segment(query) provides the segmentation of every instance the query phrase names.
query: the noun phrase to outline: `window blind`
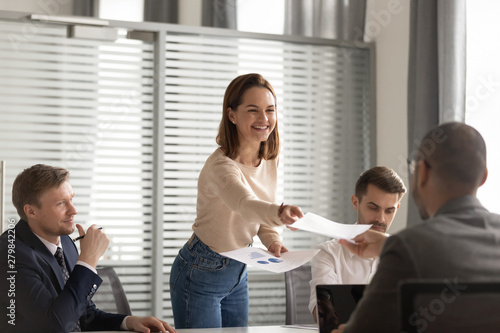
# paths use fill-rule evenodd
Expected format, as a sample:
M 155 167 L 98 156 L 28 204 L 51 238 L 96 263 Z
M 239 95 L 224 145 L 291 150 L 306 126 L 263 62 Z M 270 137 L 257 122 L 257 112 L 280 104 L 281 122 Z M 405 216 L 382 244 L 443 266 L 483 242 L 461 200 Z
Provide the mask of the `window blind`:
M 74 220 L 86 228 L 93 224 L 103 226 L 111 244 L 98 265 L 112 265 L 120 276 L 135 315 L 150 314 L 151 282 L 150 263 L 151 259 L 152 153 L 152 110 L 153 44 L 127 40 L 123 29 L 119 31 L 119 38 L 113 42 L 107 42 L 67 38 L 67 27 L 62 25 L 37 25 L 36 34 L 30 39 L 25 38 L 26 22 L 0 22 L 0 70 L 1 74 L 0 85 L 0 145 L 1 159 L 6 161 L 6 218 L 18 220 L 17 214 L 10 200 L 13 181 L 18 173 L 29 166 L 40 163 L 65 167 L 70 171 L 70 180 L 75 193 L 74 202 L 78 212 Z M 17 44 L 13 48 L 13 41 L 25 41 Z
M 36 33 L 26 39 L 26 20 L 0 20 L 0 159 L 7 162 L 6 192 L 7 218 L 18 218 L 10 202 L 12 183 L 17 173 L 37 162 L 66 167 L 70 170 L 78 213 L 76 220 L 88 226 L 93 223 L 103 226 L 112 243 L 99 264 L 114 267 L 122 281 L 134 315 L 154 315 L 173 322 L 168 283 L 171 263 L 191 234 L 196 211 L 197 179 L 206 159 L 216 148 L 215 139 L 222 112 L 223 93 L 230 81 L 242 73 L 259 72 L 271 82 L 277 92 L 279 126 L 282 143 L 279 171 L 278 202 L 299 205 L 305 212 L 310 211 L 339 222 L 352 223 L 356 218 L 349 199 L 359 174 L 372 162 L 373 110 L 370 49 L 339 46 L 330 41 L 252 34 L 220 29 L 193 28 L 155 23 L 111 22 L 118 30 L 118 40 L 104 41 L 68 38 L 66 25 L 38 23 Z M 284 324 L 285 320 L 285 287 L 283 274 L 268 273 L 249 267 L 250 325 Z M 289 250 L 311 249 L 326 239 L 315 234 L 278 229 Z M 165 37 L 151 42 L 127 39 L 133 30 Z M 256 238 L 253 246 L 262 246 Z

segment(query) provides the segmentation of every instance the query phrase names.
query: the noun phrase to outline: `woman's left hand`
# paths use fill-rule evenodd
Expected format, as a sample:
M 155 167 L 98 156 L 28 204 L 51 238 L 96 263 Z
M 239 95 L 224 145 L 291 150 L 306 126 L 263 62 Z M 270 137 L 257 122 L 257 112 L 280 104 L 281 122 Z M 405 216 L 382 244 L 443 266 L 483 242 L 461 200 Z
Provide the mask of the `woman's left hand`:
M 277 241 L 275 241 L 269 246 L 268 251 L 273 252 L 276 257 L 280 257 L 281 255 L 281 253 L 288 252 L 288 250 L 281 242 Z

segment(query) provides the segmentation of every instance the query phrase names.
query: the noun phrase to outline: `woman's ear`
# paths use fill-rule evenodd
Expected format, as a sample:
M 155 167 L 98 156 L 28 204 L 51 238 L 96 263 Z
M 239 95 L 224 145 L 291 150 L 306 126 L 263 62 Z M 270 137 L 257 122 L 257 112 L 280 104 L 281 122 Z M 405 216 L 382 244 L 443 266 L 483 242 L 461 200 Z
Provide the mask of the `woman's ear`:
M 231 107 L 228 107 L 227 109 L 228 117 L 229 121 L 233 123 L 234 124 L 236 123 L 236 119 L 234 113 L 234 112 Z

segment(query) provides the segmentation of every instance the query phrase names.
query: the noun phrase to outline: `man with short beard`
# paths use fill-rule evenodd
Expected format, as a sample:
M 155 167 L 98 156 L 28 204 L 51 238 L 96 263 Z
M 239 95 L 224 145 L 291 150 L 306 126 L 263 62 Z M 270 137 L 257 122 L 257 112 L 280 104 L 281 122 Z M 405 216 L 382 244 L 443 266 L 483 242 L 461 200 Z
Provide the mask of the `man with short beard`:
M 378 166 L 361 173 L 355 187 L 355 194 L 350 197 L 354 209 L 357 213 L 357 224 L 372 224 L 371 229 L 384 233 L 388 230 L 400 206 L 400 202 L 406 191 L 404 183 L 394 170 L 386 167 Z M 339 245 L 337 240 L 333 239 L 318 246 L 320 251 L 312 260 L 312 278 L 310 282 L 311 292 L 309 309 L 317 321 L 316 306 L 316 286 L 320 284 L 367 284 L 377 269 L 378 259 L 370 258 L 364 259 L 354 255 Z

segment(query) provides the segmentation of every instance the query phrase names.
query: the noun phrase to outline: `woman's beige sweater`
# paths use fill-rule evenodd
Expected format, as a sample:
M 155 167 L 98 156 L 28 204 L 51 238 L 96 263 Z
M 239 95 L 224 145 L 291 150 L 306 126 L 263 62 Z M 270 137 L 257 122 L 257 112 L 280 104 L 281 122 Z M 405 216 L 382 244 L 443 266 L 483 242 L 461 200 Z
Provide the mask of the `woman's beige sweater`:
M 254 235 L 258 235 L 266 249 L 275 241 L 280 241 L 280 237 L 273 227 L 283 225 L 278 217 L 279 205 L 275 203 L 277 187 L 277 172 L 278 160 L 262 160 L 259 166 L 255 167 L 243 165 L 229 158 L 218 148 L 207 160 L 200 174 L 198 181 L 197 214 L 193 229 L 197 236 L 214 251 L 219 253 L 234 250 L 245 247 L 252 243 Z

